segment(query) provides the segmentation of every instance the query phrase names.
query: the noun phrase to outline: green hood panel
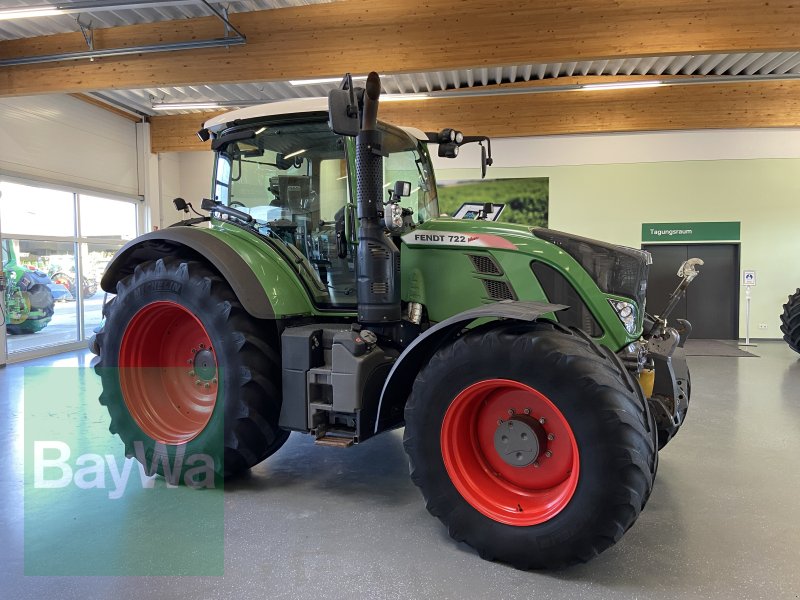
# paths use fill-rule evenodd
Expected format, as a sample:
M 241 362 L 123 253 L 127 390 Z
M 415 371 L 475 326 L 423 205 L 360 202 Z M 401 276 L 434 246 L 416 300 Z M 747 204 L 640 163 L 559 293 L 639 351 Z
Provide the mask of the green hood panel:
M 617 350 L 640 336 L 643 315 L 639 315 L 638 331 L 628 334 L 608 301 L 619 296 L 604 293 L 581 265 L 563 249 L 532 234 L 530 226 L 474 220 L 459 220 L 443 217 L 431 220 L 403 236 L 401 289 L 403 300 L 423 303 L 431 320 L 441 321 L 459 312 L 504 299 L 550 302 L 532 271 L 532 261 L 540 261 L 557 270 L 574 287 L 603 330 L 598 342 Z

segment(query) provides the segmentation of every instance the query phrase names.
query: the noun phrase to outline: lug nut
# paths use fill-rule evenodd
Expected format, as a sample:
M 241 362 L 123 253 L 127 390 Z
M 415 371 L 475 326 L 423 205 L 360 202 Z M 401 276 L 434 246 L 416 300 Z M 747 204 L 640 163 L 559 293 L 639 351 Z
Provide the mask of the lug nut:
M 200 345 L 199 343 L 199 348 L 202 349 L 206 348 L 205 347 L 205 346 L 202 342 Z
M 533 464 L 533 465 L 535 468 L 539 468 L 539 466 L 540 466 L 538 461 L 535 461 Z
M 200 386 L 202 382 L 199 379 L 195 381 L 195 384 L 199 386 L 199 384 Z
M 194 370 L 190 370 L 189 373 L 190 376 L 194 376 L 195 375 L 195 371 Z
M 194 355 L 195 354 L 197 353 L 197 349 L 193 348 L 192 347 L 191 351 Z
M 555 438 L 555 434 L 551 433 L 550 432 L 547 436 L 547 438 L 549 441 L 553 441 Z
M 217 382 L 217 378 L 213 378 L 212 381 L 212 383 L 216 384 Z
M 515 413 L 514 409 L 508 409 L 508 414 L 510 415 L 514 415 Z
M 525 408 L 524 410 L 524 414 L 529 415 L 531 413 L 531 409 L 529 408 Z
M 540 424 L 544 425 L 546 423 L 546 419 L 543 417 L 539 419 Z
M 204 386 L 206 389 L 210 388 L 210 385 L 207 381 L 204 385 Z
M 552 457 L 552 452 L 548 450 L 548 451 L 545 452 L 545 456 L 549 458 L 550 457 Z
M 502 419 L 498 419 L 498 423 L 497 421 L 498 426 L 503 424 L 505 422 Z

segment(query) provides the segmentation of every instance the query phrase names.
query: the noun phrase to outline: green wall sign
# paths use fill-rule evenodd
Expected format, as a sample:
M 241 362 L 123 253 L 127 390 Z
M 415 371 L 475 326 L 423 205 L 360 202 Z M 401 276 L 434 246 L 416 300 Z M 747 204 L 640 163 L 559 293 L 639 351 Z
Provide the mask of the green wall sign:
M 642 241 L 647 242 L 699 241 L 740 241 L 740 222 L 690 222 L 688 223 L 642 223 Z

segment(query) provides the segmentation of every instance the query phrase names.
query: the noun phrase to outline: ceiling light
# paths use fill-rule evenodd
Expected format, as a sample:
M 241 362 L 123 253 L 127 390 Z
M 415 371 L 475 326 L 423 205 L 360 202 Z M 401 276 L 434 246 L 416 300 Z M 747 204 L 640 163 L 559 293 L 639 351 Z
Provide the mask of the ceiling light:
M 406 101 L 425 100 L 430 99 L 430 96 L 426 93 L 415 94 L 414 92 L 410 94 L 388 94 L 380 96 L 380 101 L 383 102 L 402 101 Z
M 623 81 L 619 82 L 591 84 L 582 85 L 579 89 L 586 90 L 602 90 L 623 89 L 644 88 L 657 87 L 665 84 L 664 82 L 657 80 L 650 80 L 646 81 L 637 81 L 627 82 Z
M 297 86 L 312 85 L 330 83 L 338 83 L 342 81 L 342 77 L 332 77 L 328 78 L 307 79 L 301 80 L 290 80 L 289 83 L 293 86 Z M 352 80 L 365 80 L 368 76 L 352 76 Z
M 6 20 L 60 15 L 64 13 L 64 11 L 54 6 L 40 6 L 36 7 L 32 7 L 5 9 L 0 10 L 0 20 Z
M 152 105 L 153 110 L 173 110 L 212 109 L 221 108 L 220 103 L 216 102 L 196 102 L 194 103 L 160 103 Z

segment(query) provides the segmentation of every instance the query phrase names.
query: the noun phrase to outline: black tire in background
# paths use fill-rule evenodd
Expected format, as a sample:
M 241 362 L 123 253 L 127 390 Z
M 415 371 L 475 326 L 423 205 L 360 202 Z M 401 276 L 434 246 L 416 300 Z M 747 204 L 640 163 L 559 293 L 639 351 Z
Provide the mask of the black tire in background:
M 522 569 L 557 569 L 588 560 L 617 542 L 638 517 L 652 490 L 657 464 L 655 425 L 639 385 L 630 377 L 614 354 L 600 347 L 580 331 L 545 322 L 530 324 L 490 324 L 476 329 L 437 351 L 417 377 L 405 410 L 405 448 L 409 456 L 412 481 L 421 489 L 429 511 L 446 525 L 451 536 L 474 547 L 483 558 L 505 562 Z M 502 411 L 486 413 L 504 399 L 545 397 L 571 430 L 574 443 L 571 457 L 578 469 L 560 467 L 564 480 L 536 487 L 536 478 L 559 453 L 570 453 L 569 447 L 556 418 L 551 428 L 551 415 L 543 426 L 549 456 L 540 453 L 536 462 L 523 466 L 501 464 L 487 451 L 483 456 L 478 448 L 497 421 L 494 445 L 497 449 L 501 427 L 507 427 Z M 559 494 L 547 497 L 562 506 L 552 515 L 545 503 L 526 505 L 526 498 L 553 489 Z M 508 490 L 522 489 L 516 514 L 512 504 L 494 507 L 490 503 Z M 479 460 L 474 472 L 483 485 L 469 486 L 470 452 L 452 452 L 452 447 L 470 448 Z M 474 427 L 451 433 L 451 423 L 463 424 L 466 409 L 477 415 Z M 491 390 L 469 405 L 470 392 L 498 381 L 498 393 Z M 530 425 L 537 427 L 535 410 L 547 411 L 547 401 L 524 417 L 510 408 L 508 414 L 520 419 L 535 416 Z M 573 477 L 578 477 L 570 496 L 560 492 Z M 515 483 L 516 479 L 534 482 L 527 490 Z M 474 493 L 468 501 L 461 488 Z
M 21 323 L 7 325 L 7 333 L 14 335 L 18 335 L 35 333 L 41 331 L 49 324 L 53 317 L 55 301 L 52 292 L 44 284 L 36 284 L 24 293 L 27 294 L 30 307 L 30 313 L 38 312 L 38 316 L 29 316 L 26 320 Z
M 783 305 L 783 312 L 781 316 L 781 331 L 783 334 L 783 338 L 794 351 L 800 353 L 800 288 L 798 288 L 794 294 L 789 297 L 787 303 Z
M 213 460 L 215 475 L 227 477 L 245 471 L 280 449 L 290 433 L 278 427 L 281 402 L 281 375 L 277 333 L 273 323 L 257 320 L 244 311 L 227 283 L 202 263 L 172 257 L 138 264 L 133 274 L 118 282 L 115 299 L 107 305 L 106 325 L 94 338 L 100 357 L 95 371 L 101 376 L 103 390 L 99 401 L 107 407 L 111 418 L 110 431 L 119 435 L 125 445 L 125 456 L 137 458 L 137 445 L 145 459 L 146 472 L 164 474 L 163 459 L 173 464 L 176 456 L 209 455 Z M 174 364 L 152 365 L 152 354 L 160 349 L 145 347 L 157 337 L 158 322 L 142 318 L 159 310 L 175 316 L 174 321 L 196 319 L 198 330 L 207 335 L 208 343 L 181 351 Z M 179 418 L 167 411 L 184 403 L 188 414 L 192 401 L 190 387 L 197 376 L 197 388 L 216 391 L 213 408 L 205 424 L 168 440 L 158 421 L 147 420 L 147 411 L 163 405 L 164 419 Z M 175 373 L 156 381 L 164 384 L 164 400 L 131 393 L 131 389 L 159 390 L 150 383 L 150 371 L 171 371 Z M 206 365 L 190 364 L 193 356 L 198 359 L 203 351 L 208 360 Z M 163 344 L 176 344 L 168 330 L 163 337 Z M 164 355 L 163 363 L 171 362 L 170 355 Z M 172 475 L 183 482 L 183 474 Z M 207 369 L 202 377 L 200 369 Z

